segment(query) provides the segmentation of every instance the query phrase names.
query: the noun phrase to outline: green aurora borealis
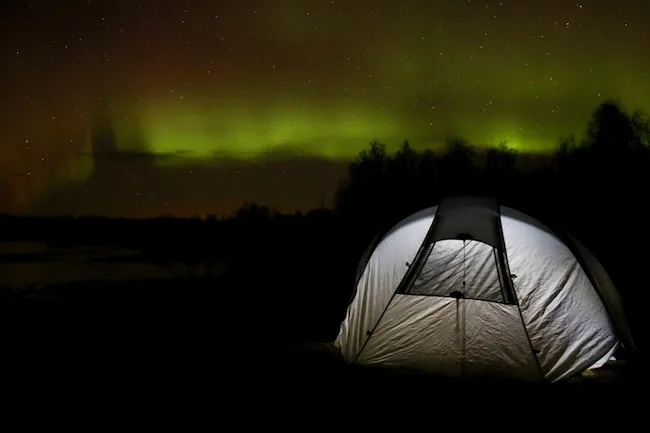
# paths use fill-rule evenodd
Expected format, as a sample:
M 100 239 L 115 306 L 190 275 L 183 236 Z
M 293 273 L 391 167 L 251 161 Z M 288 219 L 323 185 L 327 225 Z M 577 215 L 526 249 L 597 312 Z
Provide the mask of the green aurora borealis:
M 0 131 L 0 212 L 83 212 L 143 215 L 225 212 L 250 199 L 289 209 L 315 206 L 323 189 L 330 195 L 346 162 L 375 138 L 394 148 L 406 138 L 416 147 L 438 146 L 450 137 L 462 137 L 479 146 L 494 145 L 504 141 L 522 152 L 542 152 L 553 148 L 562 137 L 583 132 L 592 110 L 605 99 L 618 98 L 629 108 L 650 111 L 650 31 L 647 24 L 650 3 L 642 0 L 600 1 L 393 1 L 276 0 L 272 1 L 68 1 L 64 7 L 44 0 L 27 3 L 10 0 L 3 5 L 2 88 Z M 158 158 L 109 163 L 93 155 L 93 124 L 99 123 L 115 132 L 117 149 L 125 154 L 150 154 Z M 302 162 L 313 165 L 286 181 L 280 180 Z M 246 187 L 239 185 L 241 171 L 247 175 Z M 187 179 L 202 172 L 201 182 Z M 301 183 L 294 195 L 291 182 Z M 108 113 L 98 120 L 101 109 Z

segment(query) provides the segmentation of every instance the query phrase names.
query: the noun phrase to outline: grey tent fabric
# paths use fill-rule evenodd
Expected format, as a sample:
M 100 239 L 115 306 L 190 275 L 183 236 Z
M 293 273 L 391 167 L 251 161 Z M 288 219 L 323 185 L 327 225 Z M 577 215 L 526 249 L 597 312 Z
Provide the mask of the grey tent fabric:
M 559 381 L 606 361 L 622 341 L 626 349 L 635 350 L 619 297 L 613 284 L 598 261 L 579 243 L 569 246 L 540 222 L 513 209 L 497 205 L 495 201 L 463 197 L 444 200 L 440 205 L 425 209 L 400 222 L 382 238 L 364 260 L 353 296 L 335 342 L 347 362 L 363 364 L 406 367 L 452 376 L 498 375 L 528 380 Z
M 585 246 L 576 239 L 569 235 L 578 254 L 582 259 L 582 265 L 586 270 L 588 274 L 592 276 L 592 282 L 603 299 L 616 326 L 624 347 L 629 348 L 630 352 L 635 352 L 636 348 L 633 340 L 631 337 L 631 331 L 627 322 L 622 301 L 615 287 L 613 282 L 601 264 Z
M 445 296 L 449 294 L 448 288 L 464 286 L 464 298 L 481 299 L 496 302 L 505 302 L 502 294 L 494 251 L 493 247 L 484 243 L 476 241 L 452 240 L 442 240 L 435 243 L 422 269 L 411 286 L 406 289 L 408 294 L 435 296 Z

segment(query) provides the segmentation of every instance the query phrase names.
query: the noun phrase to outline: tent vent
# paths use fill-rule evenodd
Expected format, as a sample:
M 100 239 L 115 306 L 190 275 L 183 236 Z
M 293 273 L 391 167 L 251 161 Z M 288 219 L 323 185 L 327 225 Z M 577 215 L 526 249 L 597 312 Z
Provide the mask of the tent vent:
M 465 297 L 463 293 L 459 291 L 454 291 L 450 293 L 450 296 L 457 299 L 464 299 Z

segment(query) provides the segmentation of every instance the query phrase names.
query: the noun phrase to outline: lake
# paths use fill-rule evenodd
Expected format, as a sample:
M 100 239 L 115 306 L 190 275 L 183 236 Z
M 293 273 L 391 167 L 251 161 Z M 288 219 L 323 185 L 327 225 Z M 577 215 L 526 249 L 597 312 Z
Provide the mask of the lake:
M 158 279 L 175 278 L 188 276 L 190 271 L 183 262 L 175 262 L 164 266 L 139 260 L 139 251 L 126 249 L 115 246 L 65 248 L 52 248 L 42 242 L 0 242 L 0 287 L 23 288 L 67 282 L 90 281 L 122 281 L 144 279 Z M 203 264 L 193 271 L 193 276 L 217 276 L 226 272 L 228 266 L 224 263 L 218 263 L 207 267 Z

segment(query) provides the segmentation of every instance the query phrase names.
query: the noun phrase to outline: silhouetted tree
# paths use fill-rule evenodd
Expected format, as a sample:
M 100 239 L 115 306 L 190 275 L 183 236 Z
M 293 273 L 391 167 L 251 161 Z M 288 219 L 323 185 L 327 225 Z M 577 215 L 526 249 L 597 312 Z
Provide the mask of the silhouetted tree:
M 615 154 L 621 151 L 627 151 L 640 148 L 642 139 L 640 135 L 641 131 L 636 130 L 640 126 L 625 110 L 619 102 L 615 101 L 608 101 L 603 103 L 595 110 L 589 123 L 585 140 L 585 144 L 600 153 Z
M 439 158 L 439 165 L 441 178 L 440 186 L 445 195 L 452 194 L 466 194 L 471 193 L 474 189 L 477 172 L 476 157 L 476 148 L 463 138 L 455 138 L 447 141 L 445 149 Z
M 419 183 L 418 174 L 420 167 L 420 156 L 410 145 L 408 141 L 404 141 L 397 151 L 387 159 L 385 198 L 391 202 L 391 207 L 385 211 L 390 212 L 391 216 L 399 217 L 401 212 L 408 213 L 414 206 L 414 198 L 420 195 L 422 191 L 427 186 Z
M 440 191 L 437 191 L 441 181 L 440 176 L 440 171 L 435 152 L 430 149 L 425 149 L 420 156 L 416 179 L 417 184 L 420 185 L 419 191 L 424 191 L 432 202 L 438 201 L 437 195 Z M 425 203 L 420 207 L 423 207 L 427 204 Z
M 507 143 L 504 142 L 499 144 L 499 146 L 495 148 L 489 148 L 486 153 L 485 164 L 486 172 L 491 175 L 496 175 L 500 177 L 507 177 L 513 174 L 517 169 L 516 162 L 517 164 L 517 152 L 515 149 L 507 147 Z
M 632 125 L 640 145 L 644 148 L 650 147 L 650 121 L 646 115 L 639 110 L 637 110 L 632 114 L 631 119 Z
M 465 138 L 454 138 L 448 140 L 446 143 L 446 147 L 442 157 L 443 161 L 452 169 L 458 169 L 464 171 L 469 171 L 474 167 L 476 152 L 475 147 L 469 143 Z
M 485 151 L 484 164 L 481 179 L 478 180 L 477 189 L 484 193 L 492 194 L 500 198 L 510 195 L 513 191 L 513 182 L 514 178 L 517 174 L 517 153 L 515 149 L 508 147 L 506 142 L 502 142 L 498 147 L 491 147 Z
M 626 196 L 630 193 L 636 194 L 638 186 L 648 179 L 645 167 L 648 161 L 647 135 L 648 124 L 640 113 L 628 114 L 618 102 L 607 101 L 596 108 L 589 122 L 586 135 L 583 140 L 582 146 L 576 148 L 572 153 L 569 168 L 584 180 L 588 179 L 592 186 L 589 192 L 590 198 L 597 189 L 599 195 L 606 194 L 611 197 L 613 193 L 620 197 Z
M 569 159 L 572 153 L 578 148 L 580 144 L 578 140 L 575 135 L 571 135 L 561 140 L 558 146 L 552 155 L 552 163 L 559 173 L 560 172 Z
M 347 178 L 341 181 L 335 195 L 335 206 L 339 212 L 356 219 L 363 219 L 376 212 L 381 206 L 380 200 L 387 186 L 386 174 L 389 156 L 387 155 L 385 145 L 376 141 L 372 141 L 367 149 L 362 151 L 349 165 Z
M 233 217 L 234 221 L 242 223 L 260 223 L 269 222 L 275 213 L 268 207 L 259 205 L 253 202 L 245 202 L 235 213 Z

